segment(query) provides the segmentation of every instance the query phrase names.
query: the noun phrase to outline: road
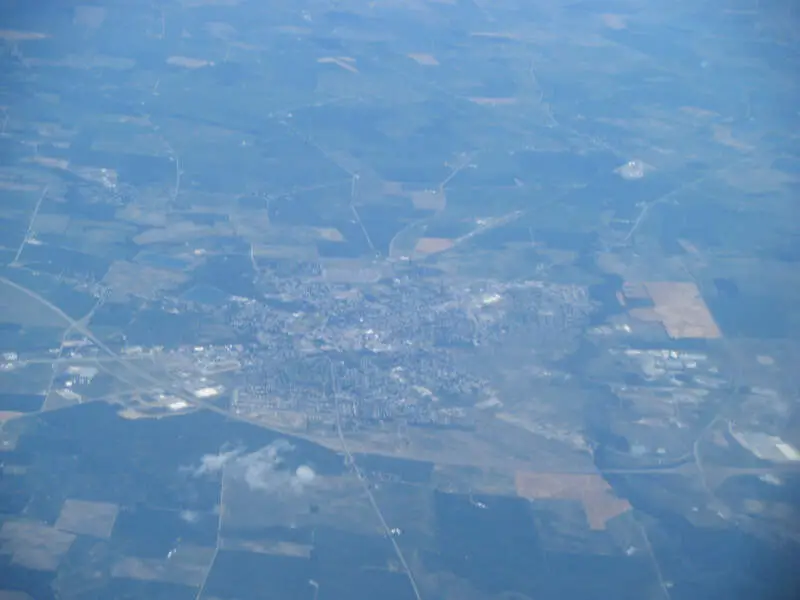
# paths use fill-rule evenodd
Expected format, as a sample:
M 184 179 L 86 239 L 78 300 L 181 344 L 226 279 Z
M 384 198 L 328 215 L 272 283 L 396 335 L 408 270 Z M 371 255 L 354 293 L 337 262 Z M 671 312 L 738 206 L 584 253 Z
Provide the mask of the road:
M 330 374 L 336 413 L 336 420 L 337 432 L 348 464 L 353 470 L 361 483 L 373 509 L 380 522 L 386 536 L 393 546 L 395 553 L 407 576 L 417 600 L 421 600 L 421 595 L 412 572 L 383 515 L 369 485 L 369 481 L 360 469 L 348 448 L 341 424 L 341 413 L 338 400 L 337 385 L 333 362 L 329 360 L 330 368 Z
M 141 378 L 158 387 L 168 388 L 178 397 L 196 406 L 204 408 L 233 420 L 250 424 L 272 431 L 281 431 L 280 429 L 245 415 L 234 413 L 191 395 L 173 381 L 166 382 L 137 367 L 134 362 L 149 357 L 145 356 L 129 356 L 121 357 L 96 337 L 85 323 L 85 319 L 75 320 L 65 313 L 60 308 L 30 289 L 0 275 L 0 282 L 5 284 L 21 292 L 50 309 L 66 322 L 70 330 L 78 331 L 93 343 L 108 356 L 89 359 L 39 359 L 20 361 L 21 363 L 56 362 L 65 362 L 86 360 L 117 363 L 133 375 Z M 702 473 L 707 469 L 713 471 L 715 479 L 735 476 L 792 473 L 800 473 L 800 463 L 788 463 L 778 464 L 767 467 L 744 467 L 703 465 L 699 455 L 697 442 L 691 455 L 693 459 L 682 464 L 663 467 L 629 468 L 558 470 L 559 474 L 599 474 L 643 475 L 674 474 L 691 475 L 698 470 Z M 347 455 L 346 443 L 339 423 L 338 398 L 334 393 L 334 400 L 337 406 L 337 428 L 343 452 Z M 283 433 L 315 442 L 314 436 L 305 436 L 298 432 L 282 431 Z M 715 419 L 704 428 L 705 432 L 719 419 Z M 114 374 L 126 383 L 134 385 L 119 374 Z M 542 469 L 542 472 L 554 473 L 552 469 Z M 528 472 L 536 472 L 535 468 Z
M 234 413 L 189 394 L 175 381 L 163 381 L 133 364 L 138 357 L 121 357 L 97 337 L 86 324 L 86 319 L 74 320 L 57 306 L 35 292 L 4 277 L 0 277 L 0 282 L 17 290 L 46 307 L 63 319 L 68 326 L 66 331 L 77 331 L 93 342 L 107 357 L 94 359 L 118 364 L 130 374 L 149 382 L 157 387 L 168 389 L 192 405 L 206 409 L 232 420 L 243 422 L 265 429 L 274 431 L 276 429 L 248 416 Z M 788 463 L 765 467 L 712 466 L 703 464 L 699 452 L 699 443 L 702 433 L 693 447 L 692 460 L 677 465 L 673 464 L 665 467 L 603 469 L 598 471 L 604 475 L 660 475 L 673 473 L 691 476 L 699 472 L 707 489 L 706 477 L 710 472 L 718 482 L 733 476 L 800 473 L 800 464 Z M 367 476 L 360 469 L 350 451 L 342 429 L 336 380 L 333 363 L 329 361 L 336 415 L 336 424 L 340 445 L 348 464 L 358 478 L 374 512 L 380 523 L 385 535 L 392 545 L 396 555 L 406 574 L 417 600 L 421 600 L 421 595 L 412 572 L 371 490 Z M 598 474 L 597 469 L 581 469 L 570 472 L 559 470 L 558 474 Z M 119 373 L 113 374 L 130 385 L 138 387 Z M 703 433 L 709 430 L 717 420 L 716 418 L 704 428 Z M 57 363 L 68 359 L 56 359 Z
M 231 419 L 251 424 L 264 429 L 271 429 L 257 421 L 228 411 L 190 395 L 173 382 L 164 382 L 120 357 L 96 336 L 83 322 L 73 319 L 58 307 L 37 293 L 4 277 L 0 277 L 1 282 L 27 295 L 48 308 L 66 321 L 69 330 L 77 331 L 90 340 L 111 359 L 123 366 L 132 374 L 149 381 L 159 387 L 168 387 L 177 396 L 193 405 L 202 407 Z M 342 448 L 348 463 L 355 472 L 386 535 L 392 544 L 396 554 L 406 573 L 417 600 L 422 600 L 417 584 L 401 550 L 394 537 L 375 499 L 366 477 L 356 464 L 347 446 L 341 426 L 337 394 L 334 393 L 337 415 L 337 428 Z M 334 364 L 330 363 L 332 377 Z

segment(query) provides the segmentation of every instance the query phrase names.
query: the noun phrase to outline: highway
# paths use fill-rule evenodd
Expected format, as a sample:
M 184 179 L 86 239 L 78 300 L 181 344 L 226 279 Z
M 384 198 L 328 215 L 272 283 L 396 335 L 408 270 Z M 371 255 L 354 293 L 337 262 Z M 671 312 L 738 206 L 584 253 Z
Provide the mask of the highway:
M 83 322 L 73 319 L 58 307 L 37 293 L 4 277 L 0 277 L 1 282 L 25 294 L 45 306 L 58 315 L 68 324 L 69 329 L 77 331 L 90 340 L 113 361 L 123 366 L 132 374 L 142 378 L 159 387 L 169 387 L 175 395 L 196 406 L 200 406 L 231 419 L 251 424 L 266 430 L 270 428 L 255 420 L 233 413 L 190 395 L 173 382 L 165 382 L 140 369 L 128 361 L 124 360 L 97 337 L 93 333 Z M 347 446 L 341 427 L 337 393 L 333 392 L 336 405 L 338 434 L 347 462 L 354 471 L 362 485 L 373 509 L 387 537 L 391 543 L 399 560 L 405 571 L 417 600 L 422 600 L 416 581 L 373 495 L 366 477 L 356 464 Z M 334 384 L 333 363 L 329 361 Z M 122 378 L 127 384 L 132 383 Z
M 421 600 L 421 595 L 412 572 L 383 515 L 369 485 L 369 481 L 357 465 L 347 445 L 341 426 L 341 412 L 339 406 L 337 388 L 337 382 L 334 370 L 333 362 L 329 360 L 331 380 L 336 413 L 336 422 L 338 435 L 348 464 L 353 470 L 361 483 L 373 509 L 380 522 L 386 536 L 392 544 L 397 557 L 401 564 L 408 578 L 417 600 Z
M 26 287 L 4 277 L 0 277 L 0 282 L 19 291 L 47 308 L 64 320 L 67 325 L 67 331 L 77 331 L 91 341 L 107 356 L 88 359 L 74 359 L 62 358 L 19 361 L 23 364 L 45 362 L 49 363 L 95 361 L 118 364 L 131 375 L 148 382 L 157 387 L 171 390 L 176 396 L 197 407 L 203 408 L 233 420 L 243 422 L 272 431 L 276 429 L 247 416 L 234 413 L 187 393 L 179 384 L 173 381 L 165 382 L 137 366 L 135 362 L 148 356 L 121 357 L 97 337 L 86 324 L 87 318 L 75 320 L 45 298 Z M 789 463 L 760 467 L 712 466 L 703 463 L 699 448 L 701 438 L 720 419 L 716 418 L 706 425 L 694 444 L 688 460 L 678 464 L 672 463 L 663 467 L 635 468 L 583 469 L 550 471 L 542 469 L 542 473 L 567 476 L 585 474 L 653 476 L 667 474 L 700 475 L 707 492 L 714 497 L 706 478 L 710 475 L 716 483 L 733 476 L 777 474 L 800 474 L 800 463 Z M 333 362 L 329 360 L 330 374 L 336 411 L 336 424 L 340 445 L 348 464 L 359 480 L 386 537 L 392 545 L 398 560 L 404 569 L 417 600 L 422 599 L 414 576 L 373 494 L 367 477 L 358 466 L 349 448 L 342 428 L 336 377 Z M 120 372 L 112 374 L 135 388 L 140 387 L 124 377 Z M 536 468 L 525 472 L 536 473 Z

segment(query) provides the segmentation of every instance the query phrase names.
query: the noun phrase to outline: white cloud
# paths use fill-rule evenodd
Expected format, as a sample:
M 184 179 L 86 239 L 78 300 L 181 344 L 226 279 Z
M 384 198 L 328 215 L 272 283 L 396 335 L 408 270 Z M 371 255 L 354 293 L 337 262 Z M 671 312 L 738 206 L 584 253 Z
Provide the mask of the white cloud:
M 301 482 L 305 484 L 310 483 L 315 479 L 316 475 L 313 469 L 309 466 L 305 465 L 301 465 L 296 469 L 295 473 L 295 477 Z
M 188 523 L 195 523 L 199 521 L 200 517 L 200 513 L 196 511 L 190 510 L 185 510 L 180 512 L 180 518 Z
M 190 469 L 193 476 L 198 477 L 216 474 L 225 469 L 225 475 L 245 482 L 250 489 L 270 493 L 288 491 L 300 493 L 316 480 L 316 474 L 310 466 L 302 465 L 293 470 L 285 468 L 285 456 L 294 450 L 294 446 L 286 440 L 280 439 L 254 452 L 247 453 L 241 448 L 221 451 L 217 454 L 203 455 L 198 466 Z
M 220 472 L 226 464 L 240 455 L 242 451 L 240 448 L 227 451 L 222 451 L 217 454 L 207 454 L 202 457 L 200 465 L 192 470 L 195 476 L 201 476 Z

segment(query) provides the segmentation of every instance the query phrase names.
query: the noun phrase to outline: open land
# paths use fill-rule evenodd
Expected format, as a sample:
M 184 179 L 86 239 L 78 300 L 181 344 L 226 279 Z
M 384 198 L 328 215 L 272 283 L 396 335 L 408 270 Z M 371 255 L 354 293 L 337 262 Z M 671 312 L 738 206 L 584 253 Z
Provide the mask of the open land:
M 20 14 L 0 34 L 7 85 L 0 92 L 0 195 L 0 329 L 0 456 L 3 468 L 0 549 L 9 581 L 40 581 L 0 592 L 0 597 L 77 597 L 96 589 L 107 597 L 248 598 L 280 588 L 286 598 L 356 597 L 359 589 L 389 590 L 399 598 L 585 597 L 572 575 L 599 556 L 613 566 L 595 582 L 607 597 L 619 595 L 620 580 L 640 597 L 670 598 L 671 590 L 704 582 L 714 570 L 698 558 L 683 566 L 670 559 L 677 538 L 691 556 L 695 530 L 725 547 L 729 536 L 744 536 L 770 556 L 800 544 L 797 508 L 791 501 L 800 473 L 800 413 L 797 408 L 800 271 L 796 267 L 797 116 L 771 110 L 798 93 L 793 59 L 767 60 L 756 48 L 778 52 L 798 46 L 796 30 L 774 6 L 710 15 L 694 2 L 660 7 L 630 1 L 620 14 L 514 2 L 468 4 L 421 0 L 405 3 L 229 3 L 193 1 L 157 6 L 79 6 L 48 21 Z

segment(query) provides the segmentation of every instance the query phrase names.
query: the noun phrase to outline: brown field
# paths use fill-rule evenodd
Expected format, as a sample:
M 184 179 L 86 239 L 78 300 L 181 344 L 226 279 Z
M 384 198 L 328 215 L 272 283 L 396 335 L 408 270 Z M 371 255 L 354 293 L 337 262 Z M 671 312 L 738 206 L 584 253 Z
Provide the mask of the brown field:
M 752 150 L 752 146 L 736 139 L 734 137 L 730 127 L 721 125 L 713 125 L 713 138 L 716 142 L 735 149 L 743 151 Z
M 15 411 L 0 411 L 0 423 L 2 423 L 25 415 L 26 413 L 19 412 Z
M 441 63 L 433 56 L 429 54 L 417 53 L 412 53 L 407 55 L 407 56 L 421 65 L 428 66 L 437 66 Z
M 305 35 L 310 34 L 314 31 L 311 28 L 295 26 L 288 25 L 284 26 L 279 26 L 274 29 L 281 33 L 296 35 Z
M 172 289 L 186 281 L 188 276 L 184 272 L 160 269 L 141 264 L 124 261 L 117 261 L 111 264 L 103 279 L 104 282 L 113 288 L 113 297 L 120 298 L 128 296 L 149 297 L 154 297 L 165 290 Z
M 383 181 L 381 184 L 381 193 L 386 196 L 396 196 L 409 198 L 415 208 L 427 210 L 443 210 L 446 206 L 446 192 L 442 189 L 429 189 L 425 190 L 415 189 L 408 189 L 402 182 L 388 181 Z
M 642 299 L 650 297 L 644 285 L 645 284 L 633 282 L 625 282 L 623 285 L 622 292 L 625 297 L 629 299 Z
M 508 105 L 512 105 L 517 102 L 517 98 L 507 97 L 471 97 L 467 99 L 470 100 L 469 101 L 479 105 L 491 106 Z
M 180 56 L 170 56 L 166 61 L 169 65 L 182 67 L 192 69 L 202 68 L 214 65 L 214 62 L 206 60 Z
M 153 125 L 148 116 L 144 116 L 128 115 L 123 115 L 119 117 L 119 123 L 127 123 L 140 126 L 147 127 L 152 127 Z
M 148 416 L 143 413 L 139 412 L 132 408 L 125 408 L 116 413 L 122 418 L 128 420 L 133 420 L 142 419 Z
M 608 483 L 600 475 L 516 472 L 516 487 L 518 496 L 531 500 L 555 499 L 578 500 L 583 506 L 590 528 L 594 530 L 603 530 L 609 520 L 630 510 L 631 506 L 627 500 L 616 497 Z
M 4 180 L 0 180 L 0 189 L 4 190 L 13 191 L 41 191 L 42 187 L 38 185 L 32 184 L 19 183 L 11 181 Z
M 401 196 L 405 194 L 402 182 L 390 181 L 382 181 L 382 190 L 383 194 L 393 196 Z
M 226 550 L 230 550 L 275 555 L 288 556 L 307 559 L 311 557 L 313 548 L 309 545 L 292 542 L 280 541 L 257 541 L 242 539 L 237 539 L 223 538 L 221 542 L 222 548 Z
M 349 71 L 353 73 L 359 73 L 358 69 L 351 63 L 355 63 L 355 59 L 350 57 L 322 57 L 317 60 L 318 63 L 323 64 L 334 64 L 345 70 Z
M 651 282 L 643 284 L 653 302 L 652 317 L 662 323 L 669 336 L 676 339 L 685 338 L 718 338 L 722 335 L 710 312 L 701 296 L 697 286 L 691 282 Z M 649 316 L 641 311 L 637 312 L 647 321 Z
M 92 182 L 101 184 L 107 187 L 112 188 L 116 186 L 118 181 L 118 174 L 114 169 L 98 167 L 76 167 L 70 170 L 77 176 Z
M 601 17 L 603 24 L 607 27 L 614 30 L 621 30 L 627 28 L 626 17 L 622 15 L 614 14 L 602 14 Z
M 706 118 L 710 118 L 717 117 L 720 115 L 718 113 L 705 109 L 697 107 L 691 106 L 683 106 L 679 109 L 685 113 L 695 117 Z
M 506 39 L 513 40 L 520 39 L 520 36 L 518 34 L 511 32 L 492 32 L 480 31 L 478 32 L 471 32 L 469 36 L 475 37 L 479 37 L 497 39 Z
M 446 238 L 420 238 L 415 247 L 415 252 L 422 254 L 432 254 L 442 252 L 453 247 L 453 240 Z
M 693 254 L 698 254 L 699 252 L 698 248 L 694 244 L 687 240 L 683 239 L 677 239 L 679 245 L 687 252 Z
M 68 551 L 75 539 L 76 535 L 66 532 L 62 532 L 43 523 L 27 520 L 7 520 L 0 529 L 0 548 L 3 555 L 11 555 L 11 564 L 35 571 L 56 571 L 63 557 Z
M 0 39 L 11 41 L 23 41 L 44 39 L 50 37 L 49 35 L 41 33 L 11 30 L 0 30 Z
M 127 556 L 114 561 L 111 571 L 111 576 L 115 578 L 135 579 L 142 581 L 157 581 L 199 587 L 203 582 L 206 573 L 212 560 L 214 549 L 180 544 L 175 553 L 170 559 L 153 558 L 143 558 Z
M 410 193 L 411 199 L 414 207 L 418 209 L 439 210 L 443 210 L 446 205 L 446 193 L 442 190 L 437 191 L 433 190 L 424 190 L 422 191 L 415 191 Z
M 60 530 L 76 534 L 87 535 L 99 538 L 110 538 L 119 510 L 116 504 L 80 500 L 76 499 L 67 499 L 62 506 L 60 514 L 56 522 L 55 527 Z
M 105 8 L 93 6 L 79 6 L 74 9 L 74 14 L 73 21 L 75 24 L 94 29 L 99 28 L 105 20 L 107 15 L 107 11 Z
M 42 166 L 59 169 L 65 170 L 69 168 L 69 164 L 68 160 L 36 155 L 25 160 L 29 162 L 34 162 Z
M 0 590 L 0 600 L 34 600 L 33 597 L 26 593 L 21 591 L 4 590 Z
M 373 264 L 369 262 L 358 259 L 336 258 L 324 258 L 319 261 L 323 270 L 323 278 L 329 282 L 352 283 L 363 283 L 379 281 L 385 274 L 384 268 L 379 264 Z
M 0 311 L 3 315 L 5 323 L 15 323 L 26 326 L 62 328 L 68 324 L 67 319 L 39 302 L 33 301 L 29 293 L 12 282 L 6 281 L 0 284 Z
M 318 233 L 319 237 L 327 241 L 336 242 L 344 242 L 344 237 L 338 229 L 334 228 L 326 228 L 318 227 L 313 229 Z

